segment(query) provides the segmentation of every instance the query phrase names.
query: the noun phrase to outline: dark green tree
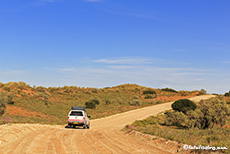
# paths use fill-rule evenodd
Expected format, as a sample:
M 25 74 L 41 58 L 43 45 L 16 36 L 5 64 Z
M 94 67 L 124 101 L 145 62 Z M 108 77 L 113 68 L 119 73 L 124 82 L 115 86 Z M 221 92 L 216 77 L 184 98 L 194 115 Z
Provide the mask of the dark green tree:
M 177 111 L 182 112 L 185 114 L 189 111 L 191 110 L 195 110 L 197 108 L 196 104 L 192 101 L 188 99 L 181 99 L 176 101 L 171 105 L 173 109 L 173 110 Z

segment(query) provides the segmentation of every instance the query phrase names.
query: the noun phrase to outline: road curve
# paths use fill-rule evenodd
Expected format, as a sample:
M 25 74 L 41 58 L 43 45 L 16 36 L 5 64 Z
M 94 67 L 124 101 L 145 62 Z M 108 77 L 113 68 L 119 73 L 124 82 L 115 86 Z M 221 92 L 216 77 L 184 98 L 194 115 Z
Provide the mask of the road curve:
M 123 113 L 95 120 L 91 120 L 91 129 L 77 129 L 65 128 L 65 126 L 55 125 L 57 126 L 50 125 L 28 124 L 20 124 L 4 125 L 0 126 L 0 154 L 69 154 L 108 154 L 112 153 L 117 154 L 145 153 L 154 154 L 164 154 L 171 153 L 159 148 L 155 145 L 151 144 L 151 142 L 144 142 L 137 137 L 135 138 L 125 134 L 120 131 L 124 126 L 138 120 L 144 119 L 152 115 L 155 115 L 163 111 L 170 109 L 172 102 L 166 103 L 152 106 L 130 111 Z M 213 97 L 213 95 L 204 95 L 191 98 L 191 100 L 196 101 L 203 99 L 207 99 Z

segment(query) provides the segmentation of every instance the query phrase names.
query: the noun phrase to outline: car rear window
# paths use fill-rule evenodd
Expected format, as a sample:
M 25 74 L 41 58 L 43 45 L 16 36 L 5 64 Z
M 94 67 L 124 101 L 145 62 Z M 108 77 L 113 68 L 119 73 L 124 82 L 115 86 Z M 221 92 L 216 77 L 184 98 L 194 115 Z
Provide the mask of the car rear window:
M 83 113 L 80 111 L 72 111 L 70 114 L 70 116 L 83 116 Z

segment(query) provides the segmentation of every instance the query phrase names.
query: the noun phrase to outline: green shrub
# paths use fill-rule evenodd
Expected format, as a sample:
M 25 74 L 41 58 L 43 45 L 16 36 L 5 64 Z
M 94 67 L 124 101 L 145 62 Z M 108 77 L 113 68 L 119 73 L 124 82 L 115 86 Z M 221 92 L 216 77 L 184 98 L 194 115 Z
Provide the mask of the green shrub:
M 90 101 L 85 103 L 85 107 L 89 109 L 95 109 L 96 108 L 96 104 L 93 102 Z
M 171 125 L 180 126 L 184 126 L 184 124 L 187 120 L 185 119 L 187 119 L 186 115 L 182 112 L 179 112 L 175 111 L 177 112 L 166 111 L 165 114 L 165 119 L 164 121 L 166 125 Z
M 133 96 L 133 99 L 139 99 L 139 97 L 137 96 Z
M 66 88 L 62 91 L 64 91 L 64 93 L 71 93 L 72 91 L 72 89 L 70 88 Z
M 13 101 L 12 100 L 12 96 L 3 92 L 0 92 L 0 116 L 2 116 L 4 114 L 6 107 L 5 105 L 7 104 L 11 104 Z
M 154 96 L 147 94 L 149 95 L 145 96 L 145 99 L 152 99 L 153 97 Z
M 6 107 L 4 103 L 0 103 L 0 116 L 2 116 L 4 114 L 5 110 Z
M 45 92 L 39 92 L 35 94 L 34 97 L 37 98 L 41 98 L 42 101 L 47 102 L 48 102 L 49 98 L 49 94 Z
M 199 108 L 194 111 L 189 111 L 187 112 L 188 120 L 186 124 L 187 127 L 190 128 L 197 127 L 195 128 L 203 129 L 212 128 L 219 124 L 222 126 L 225 124 L 230 113 L 230 110 L 225 101 L 215 98 L 213 99 L 202 101 L 200 101 L 199 106 Z
M 173 109 L 173 110 L 185 113 L 185 115 L 187 111 L 194 110 L 198 107 L 196 105 L 193 101 L 186 99 L 181 99 L 177 101 L 176 101 L 171 105 Z
M 29 85 L 28 85 L 24 82 L 21 81 L 17 83 L 17 88 L 18 88 L 22 90 L 24 90 L 30 87 Z
M 110 100 L 106 100 L 105 103 L 107 105 L 111 104 L 112 102 Z
M 49 87 L 48 90 L 49 92 L 53 93 L 58 91 L 58 89 L 53 87 Z
M 129 105 L 134 106 L 140 106 L 141 104 L 141 100 L 135 99 L 131 101 L 130 100 Z
M 92 91 L 94 93 L 98 93 L 99 90 L 95 88 L 93 88 Z
M 179 92 L 175 90 L 170 88 L 165 88 L 161 89 L 162 91 L 171 92 L 177 93 Z
M 0 84 L 0 88 L 4 87 L 4 85 L 1 81 Z
M 11 90 L 11 89 L 8 85 L 4 85 L 4 87 L 2 89 L 8 92 L 12 91 Z
M 149 94 L 145 96 L 145 99 L 152 99 L 157 97 L 157 95 L 155 94 L 151 95 Z
M 153 90 L 147 90 L 143 91 L 143 94 L 155 94 L 157 93 Z
M 164 103 L 160 100 L 157 100 L 156 103 L 157 104 L 159 104 Z
M 89 94 L 90 96 L 91 92 L 89 91 L 85 91 L 85 94 Z
M 199 118 L 203 120 L 202 121 L 201 128 L 213 128 L 216 124 L 220 124 L 222 126 L 226 123 L 227 117 L 230 116 L 230 109 L 228 105 L 226 103 L 223 98 L 219 97 L 218 97 L 206 100 L 204 100 L 200 101 L 199 106 L 200 112 L 199 110 L 201 117 Z M 196 112 L 198 112 L 197 110 Z M 192 115 L 191 113 L 190 115 Z
M 180 91 L 181 96 L 187 96 L 186 92 L 182 91 Z
M 148 119 L 140 120 L 136 120 L 132 125 L 132 126 L 139 127 L 147 127 L 149 125 L 155 125 L 159 123 L 157 122 L 159 122 L 157 117 L 152 116 L 150 117 L 146 118 Z
M 225 92 L 224 96 L 230 96 L 230 91 L 226 93 Z
M 101 104 L 100 103 L 100 101 L 98 100 L 94 99 L 90 101 L 94 103 L 97 105 Z
M 38 92 L 45 92 L 46 90 L 46 88 L 41 86 L 39 86 L 35 88 Z
M 92 100 L 85 103 L 86 108 L 93 109 L 95 109 L 97 104 L 98 106 L 100 103 L 100 101 L 95 99 Z
M 207 91 L 205 89 L 201 89 L 199 92 L 199 95 L 203 95 L 207 94 Z

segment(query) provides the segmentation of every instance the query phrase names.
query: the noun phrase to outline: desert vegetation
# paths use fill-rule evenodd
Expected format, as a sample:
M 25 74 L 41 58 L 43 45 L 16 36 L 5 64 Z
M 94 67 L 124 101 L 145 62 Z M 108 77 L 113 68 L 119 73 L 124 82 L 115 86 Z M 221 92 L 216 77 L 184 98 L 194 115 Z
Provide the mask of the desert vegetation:
M 140 86 L 135 84 L 126 84 L 113 87 L 108 87 L 99 89 L 95 88 L 79 87 L 75 86 L 53 87 L 31 86 L 23 82 L 11 82 L 7 83 L 0 83 L 0 92 L 5 96 L 1 98 L 0 106 L 1 110 L 0 123 L 34 123 L 57 124 L 65 124 L 66 122 L 67 115 L 72 106 L 86 106 L 88 114 L 90 115 L 92 119 L 103 117 L 130 110 L 151 105 L 158 104 L 183 98 L 187 98 L 195 96 L 199 94 L 199 91 L 178 91 L 177 93 L 169 91 L 162 91 L 164 90 Z
M 224 96 L 219 96 L 207 100 L 203 100 L 197 103 L 192 102 L 185 99 L 179 100 L 172 104 L 173 109 L 160 114 L 156 116 L 152 116 L 144 120 L 136 121 L 132 124 L 126 126 L 126 129 L 130 129 L 157 136 L 176 141 L 186 144 L 191 145 L 198 145 L 218 147 L 230 147 L 230 106 L 226 102 Z M 222 150 L 222 152 L 229 153 L 229 150 Z
M 226 93 L 225 92 L 224 96 L 230 97 L 230 91 Z
M 98 106 L 100 103 L 100 101 L 95 99 L 93 99 L 93 100 L 85 102 L 85 107 L 88 109 L 95 109 L 97 104 Z
M 170 88 L 163 88 L 162 91 L 170 92 L 177 93 L 179 93 L 175 90 Z
M 5 112 L 7 103 L 8 104 L 14 104 L 14 102 L 12 100 L 12 96 L 4 92 L 0 92 L 0 116 L 2 116 Z
M 185 115 L 188 111 L 192 110 L 195 110 L 197 108 L 196 104 L 192 101 L 188 99 L 182 99 L 175 101 L 172 105 L 172 109 L 179 112 L 183 112 Z

